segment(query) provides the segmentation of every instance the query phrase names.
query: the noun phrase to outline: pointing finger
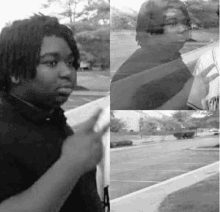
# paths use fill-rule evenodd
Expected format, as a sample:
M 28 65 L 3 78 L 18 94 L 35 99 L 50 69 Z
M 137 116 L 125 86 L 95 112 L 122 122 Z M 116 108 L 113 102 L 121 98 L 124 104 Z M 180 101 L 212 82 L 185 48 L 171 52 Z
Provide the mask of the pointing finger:
M 86 122 L 85 127 L 84 129 L 88 132 L 93 131 L 94 129 L 94 127 L 99 118 L 101 113 L 102 113 L 102 109 L 98 109 L 90 119 Z
M 104 126 L 102 128 L 99 133 L 102 135 L 103 135 L 108 131 L 110 127 L 110 123 L 109 123 Z

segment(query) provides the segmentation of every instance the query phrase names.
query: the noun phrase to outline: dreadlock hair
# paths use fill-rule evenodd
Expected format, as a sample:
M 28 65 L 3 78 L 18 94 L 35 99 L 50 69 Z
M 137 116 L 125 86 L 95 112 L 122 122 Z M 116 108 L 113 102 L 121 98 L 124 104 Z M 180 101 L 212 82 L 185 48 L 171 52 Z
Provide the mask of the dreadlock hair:
M 72 52 L 75 59 L 73 65 L 76 70 L 79 68 L 79 52 L 75 41 L 73 36 L 73 32 L 66 26 L 62 24 L 59 24 L 58 19 L 54 17 L 46 16 L 42 14 L 34 14 L 33 16 L 27 19 L 22 20 L 14 21 L 11 26 L 8 26 L 2 29 L 0 36 L 0 90 L 5 90 L 3 91 L 9 92 L 11 87 L 11 76 L 17 77 L 30 78 L 35 78 L 36 74 L 36 68 L 40 61 L 40 54 L 42 42 L 45 36 L 50 36 L 54 35 L 58 37 L 62 38 L 66 41 L 70 48 Z
M 179 0 L 165 0 L 161 1 L 160 5 L 154 1 L 150 0 L 144 3 L 143 3 L 141 7 L 137 18 L 136 33 L 136 40 L 140 46 L 142 42 L 145 41 L 148 36 L 149 33 L 151 35 L 156 34 L 164 34 L 165 18 L 164 11 L 168 10 L 170 8 L 174 8 L 178 9 L 182 11 L 185 17 L 185 19 L 186 25 L 190 27 L 190 17 L 185 3 Z

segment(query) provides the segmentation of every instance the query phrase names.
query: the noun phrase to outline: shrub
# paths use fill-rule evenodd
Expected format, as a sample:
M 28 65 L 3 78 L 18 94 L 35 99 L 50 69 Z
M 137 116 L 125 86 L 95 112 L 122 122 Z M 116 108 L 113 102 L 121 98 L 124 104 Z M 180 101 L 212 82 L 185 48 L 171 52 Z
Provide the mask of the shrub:
M 118 147 L 125 146 L 132 146 L 133 145 L 133 141 L 128 140 L 125 140 L 121 141 L 114 141 L 110 142 L 110 148 Z
M 106 69 L 109 68 L 110 64 L 110 48 L 109 50 L 110 42 L 110 32 L 109 28 L 104 27 L 97 30 L 92 31 L 86 30 L 88 31 L 83 31 L 79 33 L 76 34 L 76 39 L 78 43 L 82 46 L 83 51 L 85 51 L 91 54 L 93 57 L 92 65 L 96 66 L 94 65 L 100 64 L 102 69 Z
M 195 132 L 193 131 L 187 131 L 189 132 L 185 131 L 187 132 L 177 132 L 173 134 L 175 138 L 176 137 L 177 139 L 192 138 L 193 138 L 195 134 Z

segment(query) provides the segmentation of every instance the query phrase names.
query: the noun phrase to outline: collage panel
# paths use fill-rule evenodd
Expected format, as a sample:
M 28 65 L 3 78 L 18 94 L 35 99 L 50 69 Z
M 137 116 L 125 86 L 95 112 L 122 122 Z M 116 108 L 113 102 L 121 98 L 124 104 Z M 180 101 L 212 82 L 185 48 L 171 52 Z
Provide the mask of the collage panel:
M 175 0 L 151 0 L 121 1 L 111 0 L 110 71 L 111 82 L 110 89 L 110 185 L 109 190 L 111 211 L 117 212 L 121 211 L 134 212 L 140 211 L 159 212 L 194 212 L 219 211 L 219 78 L 219 1 Z
M 133 212 L 140 211 L 163 212 L 183 212 L 188 211 L 192 212 L 197 211 L 203 212 L 208 211 L 219 211 L 219 113 L 210 111 L 192 110 L 111 110 L 110 155 L 110 193 L 111 211 L 117 212 L 124 211 Z
M 23 0 L 19 1 L 9 0 L 0 3 L 0 119 L 0 162 L 2 170 L 0 178 L 0 211 L 34 211 L 43 212 L 50 211 L 57 212 L 76 211 L 87 212 L 91 211 L 98 212 L 110 210 L 108 189 L 109 185 L 110 141 L 109 129 L 110 115 L 110 100 L 109 96 L 110 86 L 110 0 L 39 0 L 33 1 Z
M 111 56 L 111 89 L 110 97 L 112 110 L 203 110 L 216 110 L 219 106 L 219 60 L 216 60 L 219 56 L 219 8 L 218 1 L 202 1 L 160 0 L 136 1 L 128 4 L 113 0 L 111 3 L 111 40 L 110 44 Z M 209 17 L 209 19 L 204 19 L 204 17 Z M 199 8 L 203 8 L 202 12 Z

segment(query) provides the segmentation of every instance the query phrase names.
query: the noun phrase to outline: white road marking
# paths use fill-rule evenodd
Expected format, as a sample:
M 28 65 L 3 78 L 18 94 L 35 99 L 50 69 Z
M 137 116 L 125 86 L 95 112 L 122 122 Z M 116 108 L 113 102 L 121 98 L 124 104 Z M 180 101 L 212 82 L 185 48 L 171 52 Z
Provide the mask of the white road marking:
M 190 170 L 168 170 L 162 169 L 160 170 L 158 171 L 160 172 L 162 171 L 167 172 L 165 171 L 172 172 L 186 172 Z
M 158 183 L 162 181 L 139 181 L 125 180 L 110 180 L 111 183 L 111 181 L 114 182 L 125 182 L 138 183 L 148 183 L 153 182 Z

